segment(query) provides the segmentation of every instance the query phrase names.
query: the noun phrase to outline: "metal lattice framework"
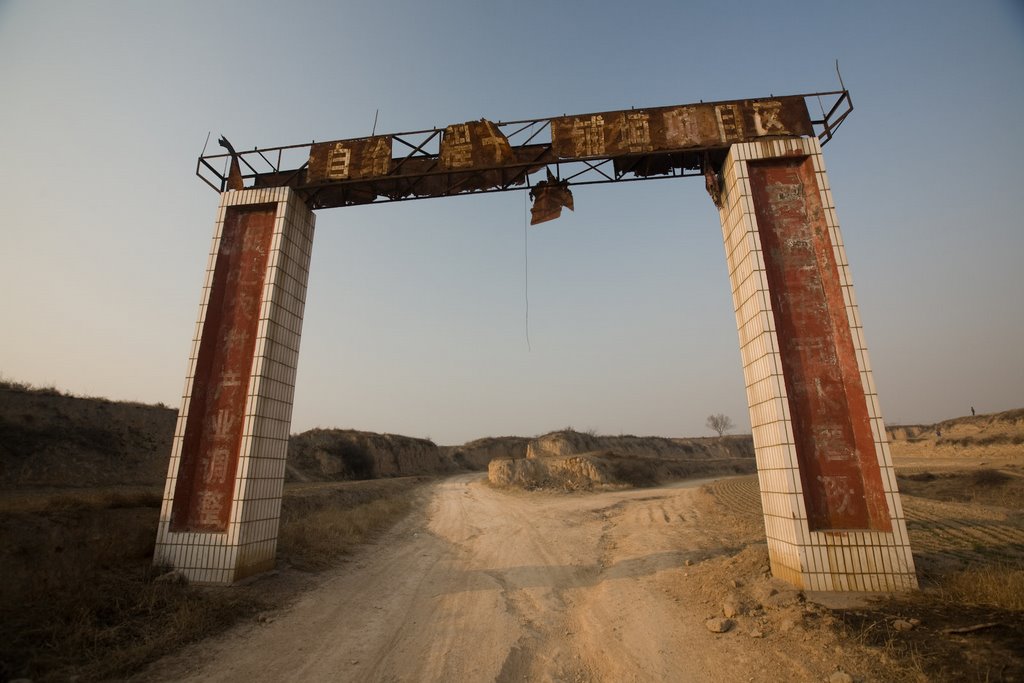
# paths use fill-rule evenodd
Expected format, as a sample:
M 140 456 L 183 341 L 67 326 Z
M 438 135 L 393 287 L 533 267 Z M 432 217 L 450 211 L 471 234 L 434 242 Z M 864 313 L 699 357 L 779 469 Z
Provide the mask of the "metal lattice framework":
M 532 190 L 550 176 L 564 185 L 583 185 L 703 175 L 710 169 L 718 169 L 732 143 L 796 135 L 815 135 L 825 145 L 854 108 L 848 89 L 777 97 L 736 100 L 578 116 L 461 124 L 345 141 L 258 148 L 235 153 L 202 154 L 198 159 L 196 174 L 218 193 L 232 188 L 232 156 L 237 160 L 236 187 L 291 187 L 314 209 L 390 201 L 401 201 L 472 193 Z M 658 147 L 636 151 L 609 142 L 608 149 L 576 146 L 576 153 L 564 153 L 567 126 L 606 117 L 646 117 L 650 115 L 681 112 L 680 116 L 717 116 L 719 134 L 685 140 L 685 144 L 665 143 Z M 477 152 L 468 165 L 453 166 L 451 154 L 446 158 L 445 147 L 453 138 L 453 128 L 485 124 L 495 137 L 508 141 L 505 159 L 489 161 Z M 388 151 L 370 174 L 330 173 L 330 160 L 313 169 L 325 146 L 346 144 L 353 149 L 386 139 Z M 758 116 L 771 106 L 787 112 L 788 119 L 806 122 L 777 132 L 762 130 Z M 816 101 L 821 118 L 811 118 L 807 101 Z

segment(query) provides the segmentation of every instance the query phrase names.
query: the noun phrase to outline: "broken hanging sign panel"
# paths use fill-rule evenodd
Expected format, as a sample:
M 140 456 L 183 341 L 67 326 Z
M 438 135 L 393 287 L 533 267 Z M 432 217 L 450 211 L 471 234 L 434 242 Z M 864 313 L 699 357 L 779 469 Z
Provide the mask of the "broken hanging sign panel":
M 559 181 L 547 170 L 547 179 L 538 183 L 530 192 L 530 196 L 533 201 L 530 224 L 534 225 L 559 218 L 561 214 L 562 206 L 574 211 L 573 197 L 566 180 Z

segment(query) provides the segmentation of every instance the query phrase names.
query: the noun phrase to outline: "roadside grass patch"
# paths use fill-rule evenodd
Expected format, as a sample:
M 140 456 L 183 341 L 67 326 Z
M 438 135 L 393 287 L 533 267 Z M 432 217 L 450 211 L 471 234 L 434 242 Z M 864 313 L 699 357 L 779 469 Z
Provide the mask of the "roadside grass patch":
M 935 589 L 942 600 L 952 603 L 994 607 L 1017 612 L 1024 612 L 1024 563 L 1002 563 L 956 571 L 939 578 Z
M 904 494 L 949 502 L 972 503 L 988 507 L 995 506 L 1019 511 L 1024 509 L 1024 477 L 1015 465 L 1008 465 L 998 469 L 990 467 L 975 469 L 962 469 L 947 471 L 941 473 L 923 472 L 897 475 L 899 489 Z
M 291 581 L 270 592 L 264 582 L 232 587 L 206 587 L 154 581 L 166 570 L 151 566 L 161 494 L 155 490 L 84 490 L 8 496 L 0 507 L 0 577 L 0 681 L 27 677 L 36 682 L 124 679 L 156 659 L 268 609 L 279 608 L 307 583 Z M 278 557 L 299 558 L 302 570 L 324 569 L 363 542 L 396 522 L 411 509 L 415 489 L 426 477 L 315 485 L 294 493 L 285 491 Z
M 107 571 L 91 577 L 89 581 L 69 584 L 62 590 L 47 590 L 22 603 L 19 609 L 4 608 L 0 657 L 0 678 L 27 677 L 34 681 L 99 680 L 122 677 L 171 650 L 221 630 L 243 617 L 254 614 L 264 606 L 253 594 L 228 591 L 213 592 L 195 587 L 152 583 L 156 571 L 147 565 L 137 564 L 129 570 Z
M 328 504 L 310 510 L 308 505 L 296 505 L 282 511 L 282 522 L 279 539 L 279 556 L 288 558 L 292 565 L 301 569 L 324 569 L 378 532 L 390 527 L 409 512 L 412 504 L 406 497 L 394 498 L 382 498 L 348 508 L 333 507 Z

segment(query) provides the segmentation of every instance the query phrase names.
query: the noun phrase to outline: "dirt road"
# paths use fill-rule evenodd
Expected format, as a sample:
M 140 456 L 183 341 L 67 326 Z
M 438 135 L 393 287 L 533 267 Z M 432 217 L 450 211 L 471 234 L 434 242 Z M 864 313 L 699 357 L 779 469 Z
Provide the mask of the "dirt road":
M 501 491 L 487 485 L 482 475 L 464 475 L 433 484 L 424 507 L 336 572 L 269 623 L 249 623 L 159 663 L 143 677 L 147 680 L 242 681 L 666 681 L 778 680 L 780 663 L 765 668 L 758 652 L 770 643 L 737 632 L 710 634 L 703 623 L 718 610 L 708 605 L 685 604 L 695 593 L 684 588 L 692 578 L 686 563 L 728 553 L 734 539 L 695 505 L 698 481 L 653 489 L 573 495 Z M 786 662 L 781 654 L 787 680 L 802 680 L 812 674 L 801 661 Z

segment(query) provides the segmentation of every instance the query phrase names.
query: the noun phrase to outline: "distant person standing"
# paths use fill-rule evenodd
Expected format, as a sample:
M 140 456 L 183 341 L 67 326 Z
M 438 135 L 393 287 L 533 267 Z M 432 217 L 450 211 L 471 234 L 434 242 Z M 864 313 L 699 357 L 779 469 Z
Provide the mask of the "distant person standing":
M 972 417 L 973 416 L 975 416 L 975 409 L 972 405 L 971 410 Z

